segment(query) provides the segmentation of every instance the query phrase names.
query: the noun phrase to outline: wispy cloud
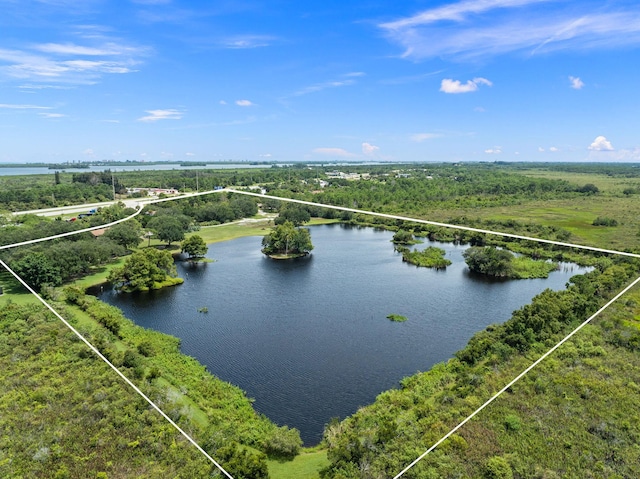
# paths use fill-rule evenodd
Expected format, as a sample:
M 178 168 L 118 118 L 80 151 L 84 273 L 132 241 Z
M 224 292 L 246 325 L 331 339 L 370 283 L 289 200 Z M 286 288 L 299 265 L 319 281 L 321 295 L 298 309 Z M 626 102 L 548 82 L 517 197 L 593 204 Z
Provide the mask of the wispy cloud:
M 255 106 L 255 104 L 249 100 L 243 99 L 235 101 L 235 104 L 242 107 L 246 107 Z
M 379 25 L 391 41 L 404 48 L 404 57 L 418 59 L 446 56 L 461 58 L 471 58 L 517 51 L 533 54 L 563 49 L 585 50 L 595 48 L 607 48 L 640 44 L 640 10 L 632 3 L 622 4 L 597 2 L 586 0 L 577 14 L 573 8 L 574 4 L 557 0 L 464 0 L 459 2 L 423 11 L 415 15 Z
M 73 42 L 31 44 L 20 49 L 0 49 L 0 77 L 18 79 L 33 83 L 44 82 L 51 84 L 94 84 L 107 74 L 121 74 L 134 72 L 144 56 L 148 55 L 149 49 L 125 44 L 108 39 L 96 28 L 86 27 L 75 33 L 84 44 Z M 37 88 L 32 84 L 29 88 Z
M 5 109 L 14 109 L 23 110 L 36 109 L 45 110 L 52 109 L 52 107 L 43 106 L 26 104 L 0 104 L 0 108 Z
M 66 117 L 67 115 L 59 113 L 40 113 L 38 114 L 44 118 L 53 119 Z
M 375 156 L 376 152 L 381 149 L 379 147 L 363 141 L 362 146 L 362 153 L 367 156 Z
M 386 85 L 396 85 L 414 83 L 420 82 L 432 76 L 442 73 L 442 70 L 438 70 L 436 71 L 430 72 L 416 75 L 412 75 L 393 78 L 385 79 L 381 80 L 380 83 Z
M 411 135 L 410 139 L 415 142 L 422 142 L 431 139 L 442 137 L 443 135 L 439 133 L 417 133 L 412 135 Z
M 495 146 L 495 147 L 484 150 L 484 153 L 487 154 L 501 154 L 502 152 L 502 147 L 500 146 Z
M 328 81 L 327 82 L 315 84 L 301 89 L 295 92 L 292 96 L 302 96 L 308 94 L 317 92 L 328 89 L 341 87 L 355 84 L 355 80 L 349 79 L 344 80 Z
M 301 96 L 322 91 L 328 89 L 338 88 L 357 84 L 356 79 L 367 75 L 363 72 L 357 71 L 355 72 L 349 72 L 338 76 L 338 79 L 318 83 L 299 89 L 290 96 Z
M 315 148 L 312 152 L 319 155 L 337 157 L 354 157 L 359 156 L 346 150 L 341 148 L 324 147 L 320 148 Z
M 161 120 L 178 120 L 182 118 L 184 112 L 174 109 L 161 109 L 157 110 L 147 110 L 148 115 L 137 119 L 138 121 L 145 122 L 153 122 Z
M 249 49 L 265 47 L 272 45 L 277 39 L 277 37 L 268 35 L 256 35 L 249 34 L 245 35 L 239 35 L 227 37 L 222 39 L 218 42 L 221 47 L 231 49 Z
M 445 93 L 454 94 L 473 92 L 478 90 L 479 85 L 483 85 L 492 86 L 492 82 L 484 78 L 479 77 L 472 80 L 470 80 L 463 84 L 460 80 L 444 79 L 442 80 L 440 90 Z
M 571 88 L 579 90 L 583 88 L 585 85 L 583 81 L 578 77 L 569 76 L 569 77 Z

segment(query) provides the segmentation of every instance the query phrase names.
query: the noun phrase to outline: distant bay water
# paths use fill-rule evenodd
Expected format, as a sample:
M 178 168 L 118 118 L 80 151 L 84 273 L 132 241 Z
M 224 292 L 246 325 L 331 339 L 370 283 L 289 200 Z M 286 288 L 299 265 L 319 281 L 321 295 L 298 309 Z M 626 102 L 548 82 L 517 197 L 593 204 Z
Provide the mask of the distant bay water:
M 281 167 L 291 166 L 291 164 L 285 163 L 278 163 L 274 164 L 264 163 L 255 164 L 249 163 L 237 163 L 211 162 L 213 163 L 190 165 L 187 163 L 183 164 L 175 163 L 156 163 L 152 164 L 136 163 L 122 163 L 115 165 L 93 165 L 87 168 L 52 168 L 40 166 L 35 167 L 25 166 L 2 166 L 0 163 L 0 176 L 40 175 L 45 174 L 53 174 L 57 171 L 69 173 L 94 172 L 101 172 L 107 170 L 115 172 L 148 171 L 166 171 L 230 169 L 248 169 L 271 168 L 272 166 Z M 319 167 L 327 167 L 377 165 L 384 164 L 380 162 L 352 162 L 348 163 L 328 163 L 318 164 Z
M 343 418 L 375 400 L 378 393 L 397 386 L 401 379 L 447 359 L 466 345 L 471 336 L 490 324 L 503 322 L 544 289 L 563 289 L 571 276 L 587 270 L 567 263 L 547 279 L 492 281 L 470 274 L 461 256 L 466 246 L 439 244 L 453 264 L 443 272 L 405 264 L 391 244 L 392 232 L 339 225 L 311 226 L 314 249 L 310 257 L 292 261 L 274 261 L 260 254 L 261 237 L 248 237 L 210 245 L 208 256 L 217 261 L 195 267 L 178 262 L 178 270 L 185 284 L 156 292 L 129 294 L 107 291 L 97 294 L 102 300 L 121 308 L 137 324 L 180 337 L 183 353 L 195 357 L 215 375 L 242 388 L 255 402 L 255 408 L 277 423 L 299 428 L 306 446 L 320 442 L 324 425 L 334 417 Z M 389 313 L 407 316 L 407 322 L 397 323 L 385 318 Z M 197 311 L 207 306 L 208 314 Z
M 205 165 L 189 165 L 183 166 L 179 164 L 152 164 L 146 165 L 142 163 L 135 163 L 137 164 L 101 165 L 91 166 L 87 168 L 59 168 L 51 169 L 47 167 L 0 167 L 0 176 L 11 176 L 53 174 L 57 171 L 72 173 L 95 172 L 102 172 L 106 170 L 110 170 L 114 172 L 149 171 L 194 170 L 221 169 L 269 168 L 272 165 L 264 164 L 251 164 L 213 163 Z

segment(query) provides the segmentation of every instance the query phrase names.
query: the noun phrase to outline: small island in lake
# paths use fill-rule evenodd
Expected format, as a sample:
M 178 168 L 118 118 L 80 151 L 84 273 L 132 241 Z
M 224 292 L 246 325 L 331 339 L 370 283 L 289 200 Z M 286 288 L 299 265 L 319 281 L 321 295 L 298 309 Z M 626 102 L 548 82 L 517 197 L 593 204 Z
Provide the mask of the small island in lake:
M 386 317 L 390 320 L 394 322 L 403 322 L 407 321 L 408 318 L 404 316 L 396 314 L 390 314 Z
M 516 256 L 509 251 L 489 246 L 485 247 L 476 247 L 475 246 L 467 249 L 463 254 L 467 265 L 472 272 L 501 278 L 520 279 L 547 278 L 549 273 L 558 269 L 558 264 L 553 262 L 538 260 L 522 256 Z
M 444 269 L 451 264 L 451 261 L 445 258 L 444 257 L 446 253 L 443 249 L 431 246 L 421 251 L 416 250 L 410 251 L 407 247 L 400 250 L 403 257 L 403 261 L 413 264 L 420 267 L 426 267 L 438 269 Z
M 394 235 L 391 241 L 397 245 L 411 245 L 421 243 L 422 241 L 416 239 L 412 232 L 400 229 Z
M 292 222 L 287 221 L 274 227 L 270 233 L 263 237 L 262 244 L 263 247 L 261 251 L 266 255 L 274 259 L 290 259 L 305 256 L 313 249 L 309 230 L 305 228 L 296 228 Z

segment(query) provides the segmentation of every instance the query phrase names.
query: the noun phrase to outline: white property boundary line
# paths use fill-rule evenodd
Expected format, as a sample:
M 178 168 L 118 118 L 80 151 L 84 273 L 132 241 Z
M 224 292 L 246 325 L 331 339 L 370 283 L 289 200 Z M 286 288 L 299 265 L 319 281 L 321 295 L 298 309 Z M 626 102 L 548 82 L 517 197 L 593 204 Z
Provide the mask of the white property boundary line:
M 494 235 L 543 243 L 610 254 L 640 258 L 640 254 L 624 252 L 574 244 L 500 232 L 406 217 L 318 203 L 230 189 L 202 192 L 148 201 L 139 204 L 138 210 L 133 214 L 125 218 L 103 225 L 10 245 L 0 246 L 0 250 L 64 237 L 80 233 L 108 227 L 131 219 L 141 213 L 144 205 L 149 204 L 182 199 L 226 191 L 241 194 L 308 205 L 405 221 Z M 633 287 L 640 282 L 639 276 L 595 313 L 566 336 L 471 414 L 446 434 L 392 479 L 398 479 L 458 430 L 556 350 Z M 42 298 L 19 276 L 0 259 L 0 264 L 6 269 L 55 315 L 102 360 L 107 364 L 131 387 L 157 411 L 229 479 L 234 478 L 152 401 L 105 357 L 51 306 Z

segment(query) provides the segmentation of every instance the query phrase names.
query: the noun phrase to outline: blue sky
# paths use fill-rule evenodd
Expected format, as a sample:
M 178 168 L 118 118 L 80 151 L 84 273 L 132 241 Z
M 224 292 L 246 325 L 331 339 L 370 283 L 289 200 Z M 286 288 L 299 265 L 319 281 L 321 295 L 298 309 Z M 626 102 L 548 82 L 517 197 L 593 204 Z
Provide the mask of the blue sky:
M 633 1 L 574 0 L 358 1 L 215 0 L 0 0 L 0 162 L 114 160 L 275 161 L 640 161 L 640 3 Z

